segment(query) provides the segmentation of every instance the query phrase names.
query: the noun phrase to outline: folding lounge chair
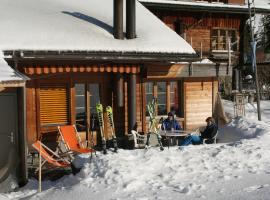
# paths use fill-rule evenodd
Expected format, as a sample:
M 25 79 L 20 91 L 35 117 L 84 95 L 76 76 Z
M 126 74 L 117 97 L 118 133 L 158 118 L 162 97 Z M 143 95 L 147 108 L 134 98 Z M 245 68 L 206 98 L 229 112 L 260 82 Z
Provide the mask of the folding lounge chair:
M 86 153 L 95 152 L 95 150 L 90 148 L 85 147 L 82 142 L 80 137 L 75 126 L 73 125 L 66 125 L 62 126 L 58 126 L 58 129 L 61 136 L 62 142 L 64 143 L 66 150 L 70 152 L 81 153 Z
M 31 145 L 37 150 L 44 160 L 41 165 L 41 168 L 47 162 L 52 165 L 52 166 L 61 168 L 62 167 L 70 167 L 71 165 L 71 163 L 67 160 L 63 158 L 61 158 L 58 154 L 54 152 L 45 145 L 39 141 L 37 141 Z

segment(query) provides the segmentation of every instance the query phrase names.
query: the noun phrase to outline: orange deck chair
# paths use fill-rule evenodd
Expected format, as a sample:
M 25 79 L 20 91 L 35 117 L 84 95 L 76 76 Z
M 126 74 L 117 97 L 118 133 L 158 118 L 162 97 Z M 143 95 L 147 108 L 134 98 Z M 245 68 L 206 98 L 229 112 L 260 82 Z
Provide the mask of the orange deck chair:
M 70 167 L 71 165 L 71 163 L 67 160 L 63 158 L 62 158 L 57 154 L 50 149 L 45 145 L 39 141 L 37 141 L 31 145 L 37 150 L 44 160 L 41 165 L 41 167 L 47 162 L 53 166 L 56 167 Z
M 95 152 L 95 150 L 90 148 L 85 147 L 82 142 L 80 137 L 75 126 L 76 125 L 64 125 L 62 126 L 58 126 L 58 129 L 61 136 L 63 142 L 67 150 L 70 151 L 77 153 L 86 153 Z

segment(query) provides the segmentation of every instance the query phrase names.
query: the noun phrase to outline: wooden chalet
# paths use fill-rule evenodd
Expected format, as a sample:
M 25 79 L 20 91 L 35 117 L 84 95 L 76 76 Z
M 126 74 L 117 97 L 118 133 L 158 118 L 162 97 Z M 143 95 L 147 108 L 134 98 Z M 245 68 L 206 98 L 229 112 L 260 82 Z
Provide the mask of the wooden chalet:
M 159 117 L 165 116 L 170 111 L 174 111 L 183 128 L 190 129 L 204 125 L 205 118 L 213 115 L 218 89 L 218 77 L 225 76 L 231 76 L 232 66 L 224 62 L 217 62 L 199 58 L 202 51 L 202 58 L 211 58 L 210 54 L 220 60 L 217 53 L 224 53 L 226 41 L 218 39 L 225 35 L 229 35 L 237 41 L 241 40 L 241 32 L 244 25 L 242 19 L 246 18 L 246 11 L 231 14 L 231 8 L 224 12 L 214 12 L 215 8 L 208 12 L 194 9 L 194 12 L 184 12 L 182 8 L 172 6 L 169 11 L 158 3 L 153 5 L 141 1 L 169 26 L 186 39 L 186 41 L 165 25 L 140 3 L 134 0 L 121 1 L 103 0 L 86 1 L 82 0 L 12 0 L 0 0 L 1 5 L 0 10 L 0 48 L 4 54 L 4 59 L 15 69 L 29 78 L 24 88 L 25 100 L 25 113 L 22 105 L 18 107 L 19 111 L 23 116 L 21 130 L 25 127 L 26 131 L 27 144 L 30 152 L 32 143 L 46 135 L 52 140 L 56 141 L 57 126 L 65 124 L 75 124 L 82 137 L 90 138 L 91 121 L 96 118 L 95 104 L 99 102 L 106 106 L 113 106 L 116 132 L 118 138 L 124 137 L 131 129 L 137 128 L 139 132 L 148 133 L 148 116 L 146 110 L 146 105 L 153 97 L 157 98 L 158 104 L 156 109 Z M 25 145 L 20 135 L 23 131 L 18 131 L 15 137 L 19 146 Z M 105 136 L 110 139 L 107 117 L 105 115 Z M 239 41 L 234 47 L 238 55 L 242 47 Z M 94 136 L 98 137 L 98 129 L 94 128 Z M 25 151 L 20 150 L 20 159 Z M 122 17 L 126 10 L 126 20 Z M 229 27 L 228 31 L 219 28 Z

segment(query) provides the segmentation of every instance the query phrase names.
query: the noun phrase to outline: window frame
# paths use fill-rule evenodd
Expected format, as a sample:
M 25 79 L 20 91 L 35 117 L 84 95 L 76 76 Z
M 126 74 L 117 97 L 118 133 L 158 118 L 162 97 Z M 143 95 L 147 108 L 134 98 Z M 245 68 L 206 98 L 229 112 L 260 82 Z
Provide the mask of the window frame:
M 211 51 L 214 52 L 223 52 L 228 51 L 228 41 L 229 33 L 230 31 L 234 31 L 235 41 L 231 41 L 231 43 L 237 42 L 236 43 L 232 48 L 231 46 L 231 51 L 239 51 L 239 44 L 238 31 L 237 29 L 229 28 L 222 28 L 216 27 L 211 29 L 210 43 Z M 220 33 L 221 31 L 225 31 L 225 48 L 223 49 L 219 48 L 220 43 L 218 42 L 221 36 L 220 37 Z M 213 44 L 214 40 L 213 38 L 216 38 L 216 43 L 215 48 L 213 48 Z M 217 36 L 214 36 L 213 33 L 215 31 L 217 31 Z M 231 36 L 230 38 L 232 38 Z M 235 46 L 237 47 L 234 47 Z
M 178 80 L 169 80 L 171 81 L 165 80 L 148 80 L 144 82 L 145 84 L 145 89 L 144 93 L 145 97 L 145 107 L 146 111 L 145 113 L 146 117 L 149 117 L 146 107 L 148 102 L 147 101 L 147 97 L 146 99 L 147 94 L 151 94 L 152 93 L 147 93 L 146 88 L 147 88 L 146 84 L 148 83 L 152 83 L 152 92 L 153 90 L 152 96 L 156 98 L 158 97 L 158 92 L 157 83 L 165 82 L 166 84 L 166 91 L 165 93 L 166 97 L 166 101 L 165 105 L 166 109 L 166 113 L 161 115 L 158 115 L 158 105 L 156 106 L 155 111 L 156 112 L 158 117 L 168 116 L 167 115 L 167 113 L 171 111 L 171 94 L 175 93 L 173 94 L 177 97 L 178 97 L 177 101 L 178 99 L 179 102 L 179 95 L 174 92 L 171 91 L 171 83 L 173 83 L 174 82 L 178 92 L 179 93 L 179 85 Z M 176 114 L 176 115 L 180 115 L 179 111 L 177 111 Z M 177 110 L 179 110 L 179 103 L 177 102 L 178 108 Z M 173 105 L 177 105 L 176 104 L 175 100 Z

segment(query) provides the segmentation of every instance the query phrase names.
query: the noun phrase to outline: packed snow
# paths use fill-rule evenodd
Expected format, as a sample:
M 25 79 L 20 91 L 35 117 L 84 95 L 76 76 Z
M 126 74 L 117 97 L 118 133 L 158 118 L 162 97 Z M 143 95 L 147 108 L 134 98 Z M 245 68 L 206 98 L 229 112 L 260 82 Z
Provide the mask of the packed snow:
M 27 80 L 26 76 L 23 75 L 11 68 L 8 64 L 4 59 L 4 56 L 2 51 L 0 49 L 0 84 L 3 83 L 7 83 L 13 81 L 11 82 L 18 81 L 23 81 Z
M 196 54 L 193 48 L 182 38 L 163 23 L 140 3 L 136 1 L 136 39 L 124 40 L 113 39 L 113 0 L 92 0 L 88 1 L 82 0 L 11 0 L 0 0 L 0 48 L 3 50 L 11 50 L 50 51 L 50 50 L 61 51 L 121 52 L 152 53 Z M 125 27 L 125 19 L 124 22 L 124 32 L 126 32 Z
M 59 180 L 53 182 L 47 181 L 43 181 L 43 192 L 37 193 L 38 185 L 37 180 L 31 179 L 27 185 L 16 192 L 0 195 L 1 199 L 43 199 L 47 200 L 60 199 L 109 199 L 113 200 L 130 199 L 148 200 L 153 199 L 241 199 L 249 200 L 252 199 L 269 199 L 270 195 L 270 124 L 270 101 L 262 101 L 262 115 L 263 121 L 260 122 L 255 119 L 257 115 L 255 105 L 251 104 L 247 104 L 246 108 L 246 117 L 232 118 L 230 123 L 219 129 L 218 144 L 188 146 L 182 150 L 177 147 L 166 148 L 162 153 L 159 148 L 153 147 L 147 150 L 143 149 L 131 150 L 121 150 L 117 153 L 109 152 L 108 156 L 100 153 L 90 162 L 89 155 L 80 156 L 76 159 L 77 164 L 82 164 L 83 168 L 76 176 L 72 175 L 68 175 L 63 177 Z M 228 115 L 233 116 L 233 103 L 229 101 L 224 101 L 225 111 Z

